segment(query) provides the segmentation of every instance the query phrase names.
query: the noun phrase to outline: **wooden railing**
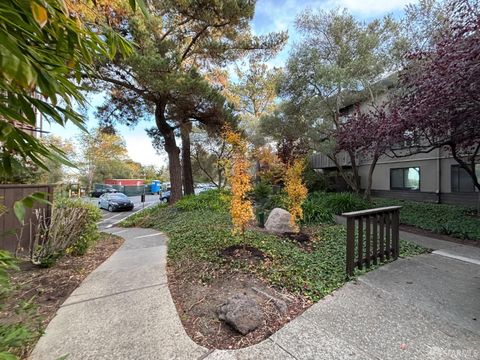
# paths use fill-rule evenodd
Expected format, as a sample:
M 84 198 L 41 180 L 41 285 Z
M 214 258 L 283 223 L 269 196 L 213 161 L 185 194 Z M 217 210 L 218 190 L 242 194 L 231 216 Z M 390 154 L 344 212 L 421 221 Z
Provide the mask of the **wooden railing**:
M 363 269 L 364 265 L 367 269 L 373 264 L 375 265 L 391 258 L 395 259 L 398 258 L 400 248 L 399 241 L 399 213 L 402 206 L 392 206 L 345 213 L 342 214 L 347 220 L 346 271 L 347 275 L 352 276 L 355 268 Z M 355 242 L 355 231 L 357 228 L 357 242 Z

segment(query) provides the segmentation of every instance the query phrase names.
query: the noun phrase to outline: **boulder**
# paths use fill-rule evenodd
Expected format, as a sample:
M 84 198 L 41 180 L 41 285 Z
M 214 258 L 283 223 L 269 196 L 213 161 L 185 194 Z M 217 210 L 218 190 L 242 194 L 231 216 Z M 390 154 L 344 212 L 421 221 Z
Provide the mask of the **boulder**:
M 217 313 L 219 319 L 227 323 L 237 331 L 243 335 L 245 335 L 262 325 L 263 321 L 263 315 L 258 303 L 254 300 L 243 294 L 236 294 L 230 298 L 218 308 Z
M 276 208 L 271 211 L 265 224 L 265 229 L 272 232 L 279 233 L 291 232 L 295 232 L 295 229 L 290 225 L 291 214 L 287 211 L 281 208 Z

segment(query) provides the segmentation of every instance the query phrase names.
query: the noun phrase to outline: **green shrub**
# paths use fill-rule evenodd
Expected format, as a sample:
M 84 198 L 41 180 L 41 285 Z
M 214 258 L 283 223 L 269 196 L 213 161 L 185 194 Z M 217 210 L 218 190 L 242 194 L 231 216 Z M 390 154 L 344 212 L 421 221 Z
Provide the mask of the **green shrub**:
M 277 193 L 270 196 L 265 205 L 265 209 L 271 210 L 275 208 L 281 208 L 286 209 L 288 208 L 287 204 L 288 198 L 285 192 L 281 191 Z
M 264 181 L 259 181 L 255 186 L 252 192 L 252 195 L 256 203 L 262 207 L 265 207 L 269 199 L 272 194 L 272 186 L 266 182 Z
M 174 207 L 179 210 L 184 211 L 202 210 L 221 211 L 227 211 L 229 204 L 229 192 L 222 190 L 209 190 L 201 193 L 197 195 L 189 195 L 185 196 L 176 203 L 175 203 Z
M 79 235 L 77 240 L 67 249 L 67 252 L 72 254 L 78 256 L 84 255 L 91 246 L 99 239 L 100 235 L 98 229 L 97 222 L 101 220 L 102 216 L 101 212 L 96 206 L 79 201 L 74 201 L 70 206 L 78 208 L 80 207 L 86 210 L 83 219 L 83 230 Z
M 37 213 L 39 223 L 34 241 L 35 248 L 31 259 L 33 263 L 48 267 L 53 265 L 57 259 L 66 253 L 77 255 L 84 255 L 88 249 L 99 237 L 97 223 L 101 218 L 101 213 L 99 209 L 92 204 L 87 203 L 79 199 L 61 199 L 54 203 L 51 218 L 47 220 L 44 213 Z
M 371 207 L 371 204 L 360 196 L 352 193 L 333 193 L 315 192 L 310 194 L 307 199 L 303 204 L 304 218 L 303 222 L 307 224 L 318 223 L 329 223 L 333 221 L 333 215 L 340 215 L 345 212 L 356 211 L 366 209 Z
M 448 235 L 462 239 L 480 240 L 480 218 L 473 216 L 470 209 L 453 205 L 416 202 L 403 200 L 391 199 L 380 199 L 378 198 L 373 201 L 376 207 L 386 206 L 402 206 L 400 213 L 400 223 L 413 226 L 436 233 Z
M 320 173 L 315 172 L 310 162 L 308 162 L 304 169 L 302 176 L 304 182 L 310 194 L 311 193 L 321 191 L 327 191 L 329 187 L 329 182 L 326 174 Z
M 331 193 L 321 194 L 320 196 L 323 200 L 324 205 L 335 215 L 340 215 L 345 212 L 348 212 L 362 210 L 372 207 L 372 204 L 357 194 L 343 192 L 345 193 Z
M 333 215 L 330 209 L 326 208 L 324 204 L 316 199 L 312 197 L 308 197 L 304 202 L 302 206 L 303 212 L 303 223 L 308 224 L 329 223 L 333 222 Z

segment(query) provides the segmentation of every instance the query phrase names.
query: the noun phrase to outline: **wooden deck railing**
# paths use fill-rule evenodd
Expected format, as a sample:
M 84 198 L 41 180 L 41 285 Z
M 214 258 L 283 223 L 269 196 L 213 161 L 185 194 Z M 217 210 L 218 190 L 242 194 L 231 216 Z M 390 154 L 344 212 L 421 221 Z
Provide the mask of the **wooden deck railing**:
M 373 264 L 375 265 L 391 258 L 395 259 L 398 258 L 400 248 L 399 243 L 399 213 L 402 206 L 392 206 L 345 213 L 341 214 L 347 219 L 346 273 L 350 276 L 353 275 L 355 267 L 362 269 L 364 266 L 368 268 Z M 355 242 L 355 231 L 357 227 L 357 242 Z

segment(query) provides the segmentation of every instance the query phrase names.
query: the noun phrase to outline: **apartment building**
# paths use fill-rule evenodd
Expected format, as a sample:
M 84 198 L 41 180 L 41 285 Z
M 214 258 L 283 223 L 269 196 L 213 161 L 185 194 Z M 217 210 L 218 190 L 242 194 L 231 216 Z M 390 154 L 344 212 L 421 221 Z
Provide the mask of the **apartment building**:
M 435 149 L 428 153 L 421 153 L 405 157 L 398 158 L 386 156 L 382 156 L 377 163 L 372 178 L 372 196 L 441 203 L 454 204 L 472 207 L 476 207 L 480 198 L 480 194 L 475 188 L 472 180 L 468 173 L 456 162 L 448 151 L 441 149 Z M 336 171 L 336 166 L 326 155 L 318 153 L 312 156 L 311 162 L 314 169 L 320 169 L 326 172 Z M 359 158 L 358 162 L 362 189 L 366 189 L 369 168 L 371 161 L 367 158 Z M 344 114 L 352 110 L 354 105 L 359 105 L 363 111 L 369 106 L 357 97 L 354 101 L 346 102 L 343 107 Z M 337 158 L 346 170 L 350 165 L 348 154 L 340 154 Z M 480 178 L 480 161 L 476 166 L 477 179 Z M 384 100 L 380 95 L 378 101 Z

